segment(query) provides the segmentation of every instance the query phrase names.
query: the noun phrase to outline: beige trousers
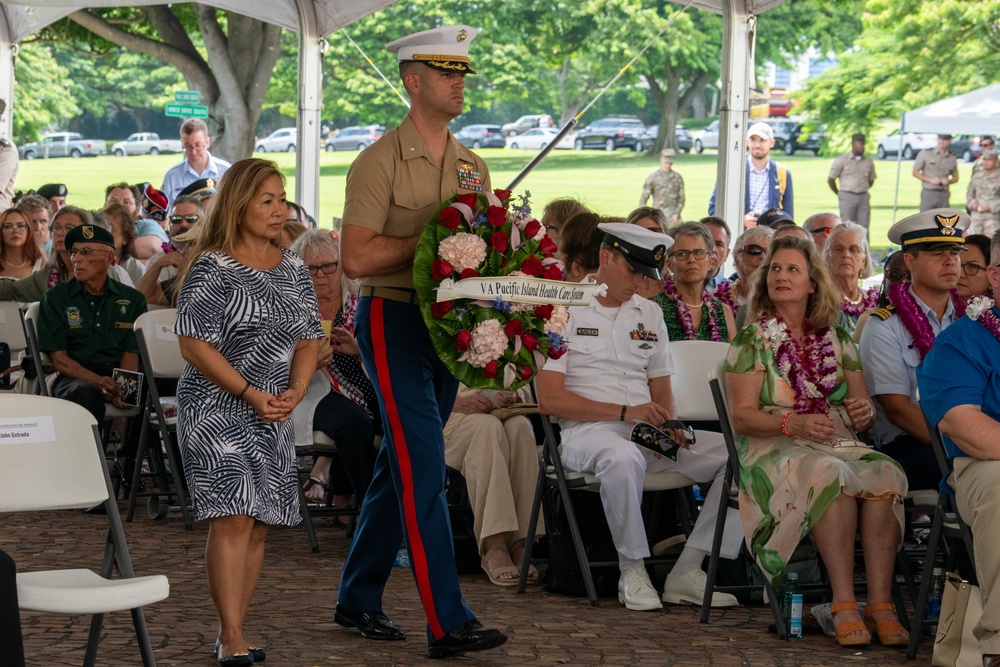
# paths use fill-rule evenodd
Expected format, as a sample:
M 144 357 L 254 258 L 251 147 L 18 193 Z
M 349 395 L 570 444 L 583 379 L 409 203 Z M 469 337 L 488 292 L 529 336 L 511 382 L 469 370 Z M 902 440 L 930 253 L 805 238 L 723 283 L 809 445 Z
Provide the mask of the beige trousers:
M 446 464 L 462 473 L 465 479 L 474 515 L 474 528 L 481 554 L 484 540 L 490 536 L 503 535 L 508 546 L 515 541 L 527 538 L 531 510 L 538 473 L 538 457 L 533 429 L 527 417 L 518 416 L 502 421 L 489 414 L 452 413 L 444 428 Z M 540 515 L 535 539 L 545 534 L 543 522 Z
M 955 489 L 958 508 L 963 519 L 972 529 L 975 565 L 982 595 L 983 615 L 973 631 L 983 655 L 1000 655 L 1000 533 L 997 529 L 1000 524 L 1000 461 L 993 460 L 989 461 L 957 456 L 954 460 L 955 473 L 951 476 L 951 486 Z

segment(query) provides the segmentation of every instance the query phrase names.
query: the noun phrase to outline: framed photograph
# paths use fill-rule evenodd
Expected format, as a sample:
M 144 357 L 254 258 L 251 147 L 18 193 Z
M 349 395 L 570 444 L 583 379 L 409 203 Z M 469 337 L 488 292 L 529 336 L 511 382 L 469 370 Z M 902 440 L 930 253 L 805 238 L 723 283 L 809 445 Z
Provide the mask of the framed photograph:
M 116 367 L 113 371 L 112 378 L 116 383 L 120 389 L 122 401 L 128 406 L 133 407 L 138 407 L 141 395 L 143 376 L 140 372 L 127 370 Z

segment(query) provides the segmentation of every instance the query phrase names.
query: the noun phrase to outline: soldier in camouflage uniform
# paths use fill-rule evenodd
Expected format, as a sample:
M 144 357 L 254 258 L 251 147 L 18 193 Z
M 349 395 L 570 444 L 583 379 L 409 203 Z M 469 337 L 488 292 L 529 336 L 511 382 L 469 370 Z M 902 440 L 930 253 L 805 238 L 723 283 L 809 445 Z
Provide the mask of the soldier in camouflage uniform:
M 645 182 L 640 199 L 639 206 L 645 206 L 651 194 L 653 198 L 653 206 L 662 210 L 670 226 L 680 221 L 680 215 L 685 203 L 684 184 L 682 177 L 672 169 L 676 153 L 673 149 L 665 148 L 660 153 L 661 168 L 649 176 Z
M 967 204 L 971 213 L 972 223 L 969 232 L 992 236 L 1000 226 L 1000 173 L 998 155 L 996 150 L 986 150 L 982 156 L 982 168 L 974 174 L 967 191 Z

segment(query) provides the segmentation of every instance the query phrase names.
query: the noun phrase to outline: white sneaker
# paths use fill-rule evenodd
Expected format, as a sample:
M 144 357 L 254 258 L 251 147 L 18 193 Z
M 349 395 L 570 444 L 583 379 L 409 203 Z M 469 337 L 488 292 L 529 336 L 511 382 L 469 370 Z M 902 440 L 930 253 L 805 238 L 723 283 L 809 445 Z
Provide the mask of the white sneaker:
M 698 568 L 682 575 L 675 575 L 672 571 L 666 578 L 662 600 L 669 604 L 681 604 L 702 605 L 707 581 L 707 574 Z M 713 591 L 711 603 L 712 608 L 739 606 L 738 600 L 731 594 Z
M 662 609 L 662 605 L 655 589 L 651 583 L 645 568 L 628 568 L 621 573 L 618 585 L 618 599 L 627 609 L 639 611 L 646 611 Z

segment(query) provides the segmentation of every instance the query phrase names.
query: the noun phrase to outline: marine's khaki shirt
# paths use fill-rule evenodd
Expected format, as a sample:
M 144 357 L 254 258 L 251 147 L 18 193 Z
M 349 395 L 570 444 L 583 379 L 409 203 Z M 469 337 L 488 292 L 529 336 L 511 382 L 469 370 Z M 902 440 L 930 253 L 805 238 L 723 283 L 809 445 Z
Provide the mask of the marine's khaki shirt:
M 837 157 L 833 163 L 829 176 L 830 179 L 840 179 L 839 190 L 859 194 L 867 192 L 876 179 L 874 162 L 868 156 L 861 156 L 857 158 L 850 151 Z
M 404 238 L 420 234 L 426 222 L 445 201 L 458 194 L 491 189 L 489 173 L 485 162 L 450 135 L 442 166 L 436 165 L 429 157 L 411 118 L 407 116 L 399 126 L 387 132 L 383 137 L 360 153 L 348 171 L 343 224 L 362 226 L 387 237 Z M 362 285 L 413 289 L 412 266 L 396 272 L 362 279 Z
M 942 156 L 935 148 L 923 150 L 918 154 L 914 164 L 914 171 L 920 171 L 926 176 L 934 178 L 943 178 L 953 175 L 958 176 L 957 158 L 949 152 Z M 948 185 L 931 184 L 921 180 L 923 189 L 945 191 L 949 189 Z

